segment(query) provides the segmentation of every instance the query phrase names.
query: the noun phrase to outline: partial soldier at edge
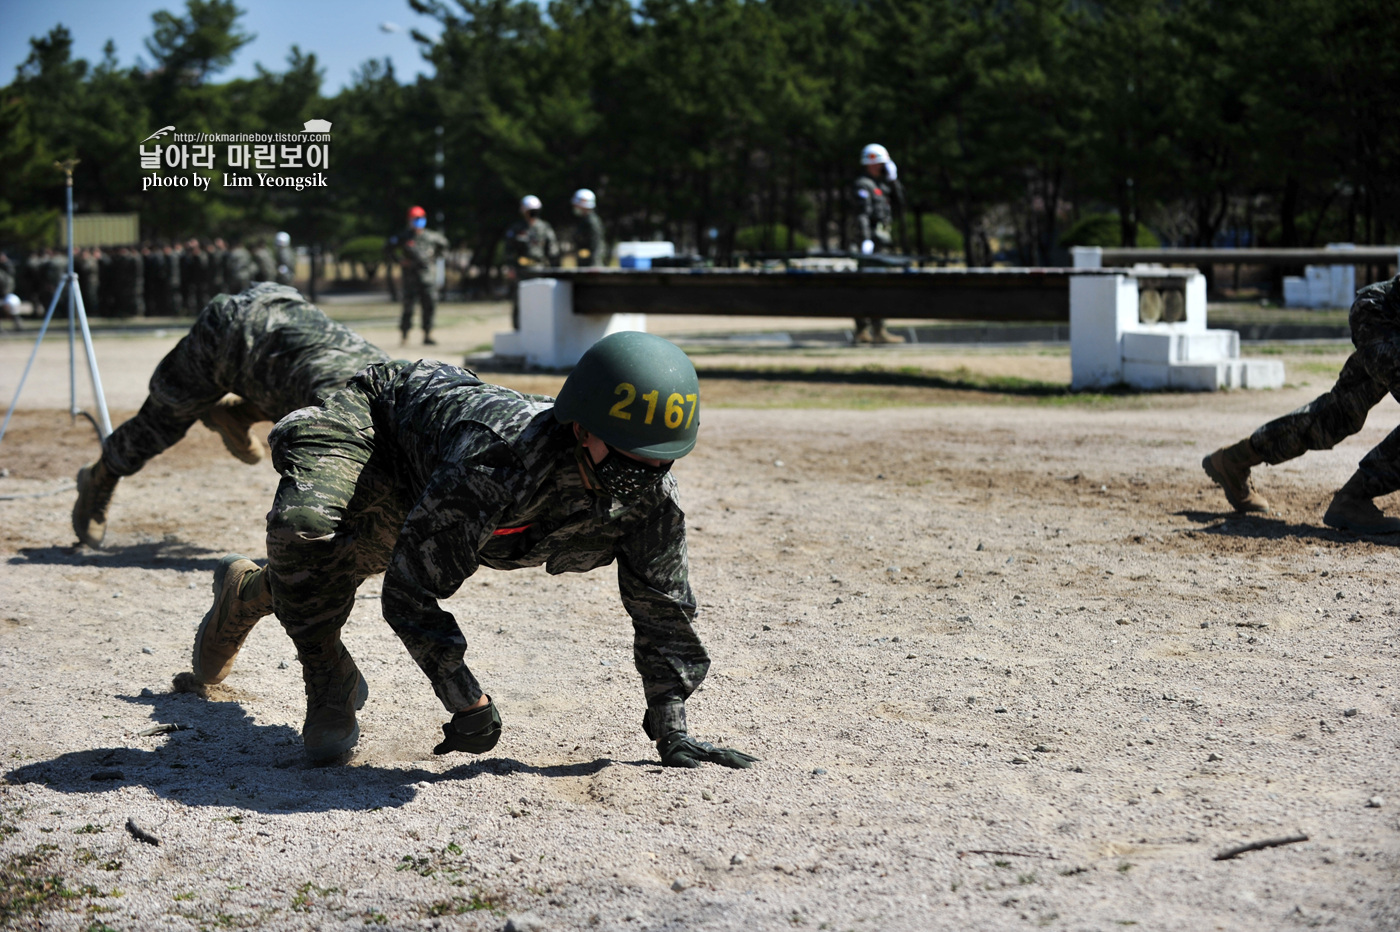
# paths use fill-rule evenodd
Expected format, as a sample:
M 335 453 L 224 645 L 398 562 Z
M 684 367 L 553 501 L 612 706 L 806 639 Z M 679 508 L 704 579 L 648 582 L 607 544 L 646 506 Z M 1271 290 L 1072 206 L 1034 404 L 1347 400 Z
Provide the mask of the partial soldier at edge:
M 1275 466 L 1310 451 L 1330 449 L 1362 428 L 1370 410 L 1388 393 L 1400 400 L 1400 274 L 1390 280 L 1360 289 L 1348 315 L 1355 352 L 1348 357 L 1332 389 L 1307 404 L 1258 428 L 1247 438 L 1209 454 L 1202 462 L 1205 473 L 1223 489 L 1231 506 L 1240 513 L 1267 512 L 1269 503 L 1251 486 L 1250 468 L 1265 463 Z M 1373 500 L 1400 489 L 1400 428 L 1396 428 L 1361 460 L 1355 473 L 1335 494 L 1322 520 L 1329 526 L 1362 534 L 1400 534 L 1400 519 L 1383 514 Z
M 101 457 L 77 473 L 78 496 L 72 512 L 73 529 L 82 543 L 98 548 L 104 539 L 112 497 L 119 480 L 140 470 L 146 462 L 179 441 L 197 419 L 219 434 L 229 452 L 244 462 L 255 463 L 263 458 L 262 444 L 248 432 L 256 421 L 277 420 L 343 387 L 355 371 L 388 358 L 386 354 L 343 325 L 329 319 L 292 288 L 264 282 L 236 296 L 219 295 L 202 310 L 188 334 L 160 361 L 149 383 L 149 395 L 137 415 L 117 427 L 104 441 Z

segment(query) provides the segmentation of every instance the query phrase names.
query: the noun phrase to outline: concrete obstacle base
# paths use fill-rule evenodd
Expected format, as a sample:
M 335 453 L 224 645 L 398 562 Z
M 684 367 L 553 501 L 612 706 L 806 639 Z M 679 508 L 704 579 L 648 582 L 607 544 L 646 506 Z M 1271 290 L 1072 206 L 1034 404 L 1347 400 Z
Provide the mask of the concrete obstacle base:
M 573 283 L 550 278 L 524 280 L 519 286 L 520 330 L 495 334 L 492 350 L 497 357 L 521 359 L 527 366 L 548 369 L 558 369 L 572 367 L 587 349 L 604 336 L 621 331 L 646 331 L 646 314 L 583 315 L 573 313 Z
M 1144 266 L 1111 276 L 1074 276 L 1070 282 L 1070 317 L 1072 389 L 1103 389 L 1121 384 L 1144 390 L 1170 389 L 1208 391 L 1230 388 L 1266 389 L 1282 387 L 1285 369 L 1279 360 L 1241 360 L 1237 331 L 1206 329 L 1206 279 L 1197 271 Z M 1087 259 L 1076 250 L 1076 267 L 1094 267 Z
M 1282 386 L 1285 372 L 1279 360 L 1241 360 L 1237 332 L 1206 329 L 1205 277 L 1193 270 L 1146 267 L 1067 275 L 1073 389 L 1102 389 L 1120 385 L 1147 390 L 1171 389 L 1209 391 L 1225 388 L 1274 388 Z M 495 335 L 495 356 L 518 360 L 531 367 L 558 369 L 571 367 L 593 343 L 612 332 L 646 329 L 646 313 L 575 313 L 574 282 L 562 277 L 526 279 L 519 287 L 520 330 Z M 707 275 L 687 271 L 683 276 L 692 299 L 712 290 Z M 809 285 L 822 273 L 807 273 L 796 278 L 774 276 L 769 285 L 789 280 Z M 629 289 L 620 289 L 603 306 L 627 305 Z M 1010 286 L 1019 281 L 1014 270 L 997 270 Z M 612 276 L 642 274 L 615 271 Z

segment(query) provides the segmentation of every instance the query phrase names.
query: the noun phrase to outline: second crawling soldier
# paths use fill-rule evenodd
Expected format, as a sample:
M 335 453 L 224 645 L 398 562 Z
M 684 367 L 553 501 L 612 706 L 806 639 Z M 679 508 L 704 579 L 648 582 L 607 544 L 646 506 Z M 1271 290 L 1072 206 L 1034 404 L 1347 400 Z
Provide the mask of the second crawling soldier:
M 1389 393 L 1400 400 L 1400 277 L 1361 288 L 1350 310 L 1349 321 L 1355 352 L 1348 357 L 1332 389 L 1297 410 L 1264 424 L 1245 439 L 1207 455 L 1201 464 L 1209 477 L 1222 487 L 1230 504 L 1238 512 L 1265 512 L 1269 503 L 1250 486 L 1250 469 L 1265 462 L 1273 466 L 1313 450 L 1330 449 L 1362 428 L 1370 410 Z M 1327 525 L 1361 534 L 1400 534 L 1400 519 L 1382 514 L 1373 500 L 1400 489 L 1400 428 L 1395 429 L 1361 460 L 1355 473 L 1334 496 L 1323 518 Z
M 693 624 L 697 605 L 690 586 L 684 517 L 669 465 L 694 447 L 699 424 L 698 383 L 693 365 L 679 348 L 651 334 L 626 332 L 607 336 L 585 352 L 554 401 L 481 382 L 471 371 L 432 361 L 395 362 L 369 367 L 322 405 L 295 412 L 279 423 L 269 438 L 281 482 L 268 516 L 266 568 L 233 554 L 224 558 L 214 577 L 215 600 L 195 638 L 193 665 L 195 681 L 215 684 L 227 677 L 244 640 L 260 618 L 273 611 L 296 646 L 308 697 L 303 740 L 311 759 L 339 757 L 359 741 L 356 713 L 367 699 L 368 685 L 339 637 L 363 580 L 383 571 L 381 609 L 451 717 L 434 753 L 491 751 L 502 733 L 502 717 L 465 662 L 466 640 L 454 617 L 439 605 L 482 566 L 503 570 L 544 565 L 549 573 L 582 572 L 616 563 L 620 595 L 634 629 L 634 657 L 646 697 L 643 730 L 656 744 L 664 764 L 693 767 L 705 761 L 746 768 L 755 758 L 689 738 L 685 702 L 705 677 L 710 661 Z
M 883 145 L 871 144 L 863 148 L 861 159 L 863 173 L 855 184 L 855 209 L 861 241 L 860 249 L 862 256 L 892 251 L 894 245 L 893 232 L 893 204 L 903 205 L 903 190 L 897 179 L 897 168 Z M 904 338 L 887 332 L 884 318 L 867 318 L 857 317 L 854 342 L 888 344 L 904 342 Z
M 408 211 L 407 224 L 403 231 L 389 240 L 389 247 L 397 256 L 401 272 L 402 300 L 402 312 L 400 322 L 401 343 L 406 343 L 412 327 L 415 298 L 421 306 L 424 345 L 436 345 L 432 335 L 435 310 L 435 280 L 436 260 L 447 250 L 448 242 L 442 234 L 426 228 L 426 211 L 420 206 L 414 206 Z
M 576 220 L 573 236 L 573 243 L 577 266 L 582 267 L 602 266 L 607 264 L 605 231 L 603 224 L 596 211 L 597 201 L 595 193 L 588 188 L 581 188 L 572 195 L 571 204 Z
M 96 547 L 103 543 L 112 496 L 120 479 L 138 472 L 150 459 L 179 441 L 197 419 L 219 434 L 229 452 L 245 462 L 256 463 L 263 457 L 262 445 L 249 434 L 249 427 L 258 421 L 278 419 L 343 387 L 353 373 L 389 357 L 344 326 L 329 319 L 291 287 L 262 283 L 236 296 L 219 295 L 202 310 L 188 334 L 160 362 L 150 380 L 149 395 L 137 415 L 118 426 L 104 441 L 101 456 L 77 474 L 78 496 L 72 512 L 73 529 L 83 543 Z

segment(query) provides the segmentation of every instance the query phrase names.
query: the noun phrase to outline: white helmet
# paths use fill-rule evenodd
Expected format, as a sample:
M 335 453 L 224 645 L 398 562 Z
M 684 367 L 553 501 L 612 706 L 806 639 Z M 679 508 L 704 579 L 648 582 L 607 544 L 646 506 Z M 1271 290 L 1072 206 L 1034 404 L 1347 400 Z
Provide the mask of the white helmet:
M 3 302 L 10 312 L 17 315 L 21 305 L 19 298 L 15 293 L 4 295 Z
M 883 146 L 879 144 L 869 144 L 863 148 L 861 156 L 861 165 L 872 165 L 889 163 L 891 160 L 887 149 Z
M 520 208 L 522 211 L 529 210 L 538 210 L 542 209 L 542 202 L 536 195 L 527 195 L 521 199 Z
M 286 232 L 278 232 L 275 236 L 275 243 L 279 246 L 288 246 L 290 243 L 290 235 Z
M 579 188 L 573 195 L 571 199 L 572 206 L 588 209 L 595 209 L 597 201 L 595 193 L 591 189 L 583 188 Z

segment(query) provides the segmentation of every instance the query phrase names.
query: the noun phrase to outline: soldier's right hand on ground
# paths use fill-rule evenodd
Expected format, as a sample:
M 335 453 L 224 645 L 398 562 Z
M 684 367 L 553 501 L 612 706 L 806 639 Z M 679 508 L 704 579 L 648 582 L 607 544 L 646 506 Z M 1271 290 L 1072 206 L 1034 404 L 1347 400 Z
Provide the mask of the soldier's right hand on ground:
M 495 705 L 488 697 L 488 705 L 475 709 L 456 713 L 450 722 L 443 724 L 444 740 L 435 747 L 433 753 L 439 755 L 456 751 L 479 754 L 489 751 L 497 744 L 502 730 L 502 721 Z
M 696 741 L 683 731 L 676 731 L 656 743 L 663 765 L 674 767 L 697 768 L 705 761 L 733 768 L 748 768 L 761 759 L 735 749 L 717 747 L 707 742 Z

